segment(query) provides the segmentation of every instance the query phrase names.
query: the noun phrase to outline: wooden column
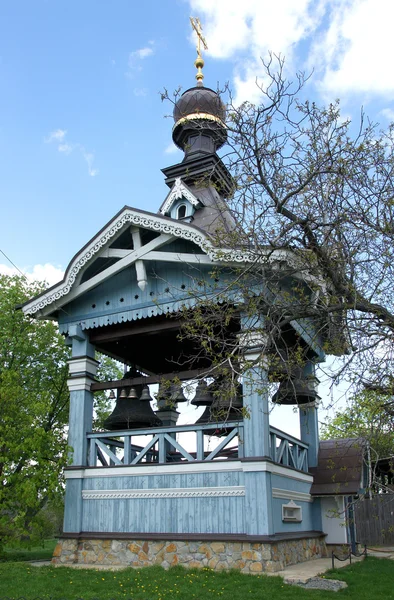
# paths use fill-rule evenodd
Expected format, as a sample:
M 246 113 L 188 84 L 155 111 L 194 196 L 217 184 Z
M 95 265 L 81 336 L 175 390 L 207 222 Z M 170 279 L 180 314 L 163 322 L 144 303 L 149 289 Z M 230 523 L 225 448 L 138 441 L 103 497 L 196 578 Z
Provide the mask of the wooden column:
M 271 473 L 261 468 L 264 460 L 270 460 L 270 441 L 268 395 L 268 375 L 264 353 L 266 345 L 266 339 L 262 330 L 263 322 L 256 323 L 256 319 L 241 318 L 243 333 L 241 333 L 240 341 L 243 357 L 247 367 L 244 372 L 243 383 L 243 402 L 247 415 L 244 419 L 244 458 L 261 458 L 261 463 L 245 465 L 245 507 L 248 517 L 246 521 L 247 529 L 246 533 L 250 535 L 269 535 L 274 533 L 272 502 L 272 496 Z
M 70 375 L 68 381 L 70 396 L 69 439 L 71 466 L 87 467 L 87 439 L 86 434 L 92 430 L 93 407 L 93 393 L 89 390 L 97 369 L 98 363 L 94 358 L 94 347 L 90 344 L 87 336 L 78 324 L 70 327 L 69 337 L 72 347 L 72 357 L 69 361 L 69 367 Z M 82 525 L 82 475 L 78 476 L 76 471 L 76 477 L 67 480 L 65 502 L 64 531 L 80 533 Z
M 313 467 L 317 466 L 318 459 L 319 441 L 318 418 L 318 400 L 300 406 L 299 409 L 300 435 L 302 441 L 309 444 L 308 455 L 308 466 Z M 316 390 L 318 384 L 318 380 L 315 376 L 315 364 L 309 361 L 304 368 L 304 375 L 309 381 L 310 387 Z

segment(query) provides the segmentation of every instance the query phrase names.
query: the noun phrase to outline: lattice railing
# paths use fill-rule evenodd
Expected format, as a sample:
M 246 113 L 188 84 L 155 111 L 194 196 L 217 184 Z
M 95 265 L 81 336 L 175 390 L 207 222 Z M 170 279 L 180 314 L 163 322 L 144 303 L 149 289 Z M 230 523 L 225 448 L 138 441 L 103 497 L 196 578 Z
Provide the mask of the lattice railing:
M 272 460 L 276 463 L 303 471 L 308 472 L 308 445 L 300 440 L 289 435 L 273 427 L 270 427 L 270 455 Z
M 142 463 L 155 463 L 161 464 L 178 462 L 209 461 L 220 459 L 239 458 L 243 457 L 243 424 L 238 422 L 231 422 L 217 424 L 191 425 L 110 432 L 88 433 L 89 450 L 88 461 L 89 466 L 136 465 Z M 176 438 L 179 433 L 187 433 L 189 438 L 188 446 L 195 447 L 196 451 L 188 451 Z M 212 436 L 210 441 L 217 440 L 216 447 L 204 450 L 204 434 L 209 429 Z M 236 446 L 229 447 L 230 442 L 237 442 Z M 146 436 L 150 437 L 149 441 L 143 440 Z M 135 444 L 141 439 L 142 444 Z

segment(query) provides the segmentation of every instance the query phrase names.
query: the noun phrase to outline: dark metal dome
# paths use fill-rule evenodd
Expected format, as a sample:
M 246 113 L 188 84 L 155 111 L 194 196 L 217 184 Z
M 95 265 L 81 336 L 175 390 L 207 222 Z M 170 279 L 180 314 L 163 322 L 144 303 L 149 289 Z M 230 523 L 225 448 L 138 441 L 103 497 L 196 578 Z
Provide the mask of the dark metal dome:
M 224 123 L 226 116 L 226 109 L 218 94 L 211 89 L 200 86 L 196 86 L 184 92 L 180 98 L 176 103 L 174 108 L 173 115 L 176 124 L 180 119 L 193 115 L 202 113 L 208 115 L 214 116 Z
M 173 141 L 188 157 L 206 154 L 213 154 L 226 142 L 227 134 L 225 122 L 226 116 L 226 109 L 218 94 L 211 89 L 199 85 L 184 92 L 175 105 L 173 115 L 175 123 L 173 131 Z

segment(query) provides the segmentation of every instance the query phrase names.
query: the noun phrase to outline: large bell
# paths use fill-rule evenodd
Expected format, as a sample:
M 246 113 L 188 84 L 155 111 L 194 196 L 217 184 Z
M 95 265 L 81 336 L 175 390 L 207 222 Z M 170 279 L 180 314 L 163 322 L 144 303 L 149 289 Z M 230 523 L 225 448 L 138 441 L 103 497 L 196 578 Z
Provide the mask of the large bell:
M 321 399 L 314 388 L 315 378 L 308 379 L 294 378 L 289 378 L 281 382 L 277 391 L 272 398 L 272 402 L 282 405 L 298 405 L 307 404 Z
M 147 395 L 145 388 L 142 391 L 140 398 L 136 387 L 129 388 L 123 388 L 119 390 L 115 407 L 111 415 L 104 421 L 104 427 L 109 430 L 116 431 L 130 429 L 147 428 L 155 426 L 161 426 L 162 422 L 155 414 L 151 408 L 149 390 Z
M 214 401 L 214 396 L 212 393 L 212 387 L 207 385 L 206 381 L 202 379 L 199 382 L 197 386 L 195 395 L 192 401 L 191 400 L 191 405 L 196 406 L 210 406 Z

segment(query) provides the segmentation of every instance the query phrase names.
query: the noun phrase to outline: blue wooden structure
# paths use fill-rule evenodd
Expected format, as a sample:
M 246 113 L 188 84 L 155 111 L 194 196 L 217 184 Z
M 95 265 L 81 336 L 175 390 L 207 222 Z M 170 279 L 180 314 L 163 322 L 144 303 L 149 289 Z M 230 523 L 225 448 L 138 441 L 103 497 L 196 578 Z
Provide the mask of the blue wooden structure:
M 320 500 L 311 496 L 312 475 L 309 468 L 317 466 L 318 448 L 317 396 L 313 365 L 324 359 L 321 340 L 310 323 L 292 323 L 291 331 L 304 346 L 308 391 L 299 406 L 301 439 L 297 439 L 269 425 L 269 374 L 263 359 L 267 341 L 243 312 L 241 291 L 233 288 L 228 292 L 234 266 L 250 265 L 255 258 L 234 248 L 216 247 L 213 234 L 219 227 L 231 232 L 236 223 L 224 200 L 231 186 L 231 177 L 216 152 L 226 141 L 225 110 L 216 92 L 203 87 L 200 79 L 197 86 L 185 92 L 175 106 L 173 139 L 185 152 L 184 161 L 163 170 L 170 190 L 156 214 L 126 206 L 73 257 L 61 282 L 24 305 L 25 313 L 46 319 L 56 319 L 71 348 L 69 445 L 72 449 L 71 465 L 65 469 L 66 485 L 64 536 L 55 554 L 57 562 L 84 562 L 108 564 L 175 564 L 208 565 L 214 568 L 235 567 L 248 571 L 272 570 L 324 553 Z M 190 371 L 179 358 L 195 351 L 192 341 L 179 339 L 181 309 L 192 308 L 215 292 L 240 307 L 233 330 L 238 338 L 240 359 L 249 366 L 243 373 L 243 409 L 228 420 L 177 427 L 175 405 L 170 411 L 162 426 L 126 427 L 120 430 L 92 431 L 94 392 L 101 389 L 122 391 L 172 378 L 184 381 L 216 376 L 203 357 Z M 135 371 L 123 380 L 98 384 L 95 380 L 97 365 L 95 350 L 116 358 Z M 287 263 L 291 255 L 272 252 L 267 260 L 273 268 Z M 267 295 L 263 283 L 257 293 Z

